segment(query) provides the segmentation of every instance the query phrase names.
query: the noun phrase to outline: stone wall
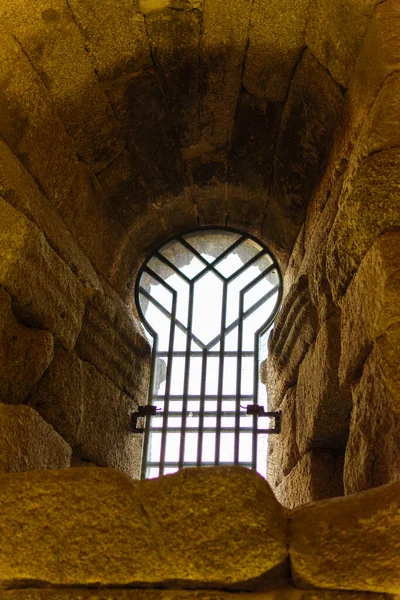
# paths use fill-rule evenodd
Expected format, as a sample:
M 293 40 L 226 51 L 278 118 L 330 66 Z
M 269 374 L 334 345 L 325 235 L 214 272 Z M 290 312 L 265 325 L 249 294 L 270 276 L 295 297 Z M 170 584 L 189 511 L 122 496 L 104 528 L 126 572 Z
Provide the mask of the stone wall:
M 400 64 L 400 6 L 396 0 L 389 0 L 376 7 L 345 96 L 343 117 L 336 133 L 324 173 L 318 179 L 308 208 L 306 220 L 298 236 L 285 277 L 285 299 L 269 341 L 269 356 L 261 371 L 269 391 L 270 410 L 282 409 L 283 433 L 270 440 L 268 478 L 281 502 L 291 507 L 305 502 L 358 491 L 400 479 L 399 335 L 400 251 L 400 188 L 398 175 L 400 170 L 400 106 L 395 89 L 399 82 L 398 71 Z M 342 83 L 338 69 L 335 76 Z

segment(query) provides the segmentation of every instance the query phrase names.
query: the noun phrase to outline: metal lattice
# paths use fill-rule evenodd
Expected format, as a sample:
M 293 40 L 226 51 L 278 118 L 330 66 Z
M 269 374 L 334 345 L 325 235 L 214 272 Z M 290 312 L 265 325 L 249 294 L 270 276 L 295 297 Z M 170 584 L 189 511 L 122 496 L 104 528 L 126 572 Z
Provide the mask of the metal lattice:
M 232 229 L 203 228 L 174 238 L 155 252 L 142 266 L 136 288 L 136 300 L 140 315 L 153 340 L 153 361 L 149 404 L 161 410 L 146 420 L 142 468 L 142 477 L 152 477 L 186 467 L 237 464 L 256 469 L 258 433 L 277 433 L 277 428 L 258 429 L 258 415 L 273 415 L 257 409 L 260 341 L 265 345 L 266 335 L 281 302 L 282 282 L 279 267 L 271 252 L 255 238 Z

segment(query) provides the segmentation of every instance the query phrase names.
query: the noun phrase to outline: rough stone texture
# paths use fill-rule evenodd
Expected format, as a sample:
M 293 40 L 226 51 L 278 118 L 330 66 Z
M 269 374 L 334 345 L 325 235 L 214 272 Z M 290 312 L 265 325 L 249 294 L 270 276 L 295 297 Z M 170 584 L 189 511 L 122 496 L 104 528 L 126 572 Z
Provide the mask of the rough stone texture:
M 400 481 L 357 494 L 316 503 L 312 505 L 296 509 L 292 514 L 290 551 L 292 570 L 296 583 L 306 587 L 313 587 L 367 591 L 372 591 L 396 594 L 400 588 L 400 573 L 398 566 L 400 527 Z
M 48 424 L 30 407 L 21 405 L 15 406 L 0 404 L 0 429 L 2 433 L 0 437 L 0 472 L 6 473 L 42 469 L 61 469 L 69 467 L 72 451 L 69 445 L 56 433 L 52 427 Z
M 150 41 L 153 58 L 167 102 L 174 130 L 178 138 L 179 147 L 187 147 L 198 143 L 200 135 L 199 126 L 199 50 L 201 26 L 201 13 L 190 6 L 183 3 L 184 8 L 180 10 L 166 10 L 149 14 L 146 18 L 146 26 Z
M 57 349 L 52 363 L 30 398 L 30 402 L 34 407 L 70 444 L 78 456 L 99 465 L 115 467 L 134 478 L 139 476 L 141 445 L 141 437 L 130 433 L 130 414 L 137 406 L 136 401 L 122 393 L 110 380 L 88 363 L 82 361 L 73 353 Z
M 135 321 L 129 308 L 121 302 L 120 304 L 101 294 L 96 294 L 87 305 L 82 328 L 76 344 L 76 350 L 81 359 L 92 364 L 116 384 L 120 389 L 134 397 L 138 404 L 145 404 L 148 391 L 150 363 L 150 347 L 142 331 Z
M 392 386 L 388 385 L 388 373 L 384 370 L 388 363 L 388 350 L 398 357 L 398 351 L 400 340 L 400 327 L 398 326 L 386 335 L 379 339 L 367 359 L 363 369 L 361 380 L 353 388 L 353 408 L 350 429 L 350 435 L 346 450 L 344 473 L 345 494 L 349 494 L 400 479 L 400 404 L 398 395 L 400 372 L 397 357 L 395 364 L 392 364 Z M 397 392 L 394 396 L 391 387 L 397 388 Z
M 327 276 L 331 286 L 333 296 L 336 301 L 345 291 L 361 261 L 377 237 L 384 232 L 400 226 L 400 184 L 398 178 L 398 172 L 400 168 L 400 149 L 392 149 L 374 155 L 362 162 L 355 176 L 351 187 L 341 199 L 339 210 L 327 242 Z
M 276 497 L 280 503 L 289 508 L 293 508 L 300 505 L 319 500 L 343 495 L 343 455 L 329 450 L 317 449 L 319 450 L 313 450 L 305 454 L 290 472 L 274 490 Z
M 95 590 L 71 589 L 50 589 L 40 590 L 36 589 L 14 590 L 6 590 L 1 593 L 1 600 L 237 600 L 237 594 L 222 591 L 208 590 L 195 591 L 185 590 L 147 590 L 141 589 Z M 241 593 L 240 600 L 390 600 L 387 595 L 370 593 L 321 590 L 300 590 L 284 583 L 282 585 L 272 586 L 267 590 L 260 592 Z
M 0 221 L 2 225 L 0 236 L 0 283 L 11 296 L 14 311 L 20 321 L 32 327 L 47 329 L 52 332 L 56 341 L 67 348 L 72 348 L 81 327 L 85 302 L 83 288 L 71 271 L 47 243 L 43 235 L 35 225 L 5 201 L 0 198 Z
M 276 501 L 267 483 L 258 474 L 241 467 L 218 467 L 211 469 L 186 469 L 176 474 L 151 480 L 132 482 L 124 475 L 113 470 L 93 468 L 23 474 L 1 477 L 0 504 L 3 519 L 0 526 L 0 587 L 15 586 L 23 573 L 23 581 L 63 586 L 125 586 L 153 584 L 157 587 L 167 584 L 221 588 L 251 588 L 273 569 L 278 567 L 287 558 L 286 520 L 284 511 Z M 229 497 L 229 512 L 225 507 Z
M 364 258 L 342 301 L 342 352 L 340 360 L 340 377 L 343 382 L 349 382 L 358 375 L 374 341 L 378 338 L 391 326 L 400 321 L 400 308 L 399 304 L 400 284 L 400 232 L 391 232 L 378 238 Z
M 72 237 L 60 216 L 39 190 L 36 183 L 7 145 L 0 139 L 0 195 L 33 222 L 41 230 L 49 245 L 64 261 L 86 289 L 90 288 L 101 289 L 101 283 L 92 265 Z
M 303 224 L 300 230 L 294 246 L 284 275 L 283 283 L 284 291 L 283 289 L 284 298 L 288 294 L 292 285 L 294 285 L 298 278 L 298 274 L 304 257 L 305 249 L 304 243 L 305 239 L 305 225 Z
M 301 225 L 305 218 L 307 205 L 317 176 L 327 156 L 331 137 L 341 113 L 342 95 L 338 86 L 307 49 L 303 54 L 294 74 L 283 112 L 280 130 L 278 135 L 274 163 L 274 172 L 271 188 L 271 195 L 267 208 L 274 217 L 265 221 L 264 233 L 274 244 L 289 256 Z
M 335 80 L 346 88 L 352 76 L 359 52 L 372 14 L 375 7 L 382 0 L 350 0 L 344 4 L 339 0 L 311 0 L 309 7 L 305 40 L 312 53 L 329 71 Z
M 384 150 L 400 146 L 400 74 L 396 72 L 386 78 L 380 90 L 368 119 L 366 127 L 362 137 L 365 139 L 365 146 L 364 153 L 368 155 Z
M 52 104 L 45 86 L 15 39 L 10 36 L 1 34 L 1 43 L 0 102 L 1 110 L 0 133 L 4 140 L 21 160 L 38 183 L 50 202 L 54 204 L 64 197 L 69 189 L 74 176 L 76 158 L 71 139 L 67 135 L 61 122 Z
M 152 66 L 148 39 L 143 16 L 137 13 L 136 3 L 129 0 L 119 0 L 117 4 L 111 0 L 99 2 L 92 0 L 69 0 L 68 5 L 74 16 L 81 32 L 87 40 L 85 47 L 88 51 L 100 80 L 114 79 L 122 74 L 134 72 Z
M 157 199 L 166 195 L 179 195 L 182 191 L 180 157 L 175 143 L 165 98 L 162 91 L 158 77 L 152 69 L 120 79 L 108 90 L 108 94 L 123 130 L 128 148 L 136 155 L 139 167 L 143 175 L 146 184 L 153 197 Z
M 66 0 L 54 0 L 50 8 L 48 0 L 38 0 L 33 3 L 22 0 L 14 0 L 2 3 L 3 9 L 3 20 L 20 43 L 29 60 L 43 81 L 53 99 L 66 130 L 73 139 L 78 155 L 96 171 L 107 165 L 122 149 L 124 144 L 119 125 L 113 114 L 111 107 L 104 92 L 100 87 L 90 59 L 85 49 L 84 41 L 70 11 Z
M 204 140 L 217 148 L 223 146 L 229 142 L 231 138 L 236 107 L 241 83 L 242 67 L 245 54 L 252 2 L 248 0 L 236 0 L 234 11 L 227 1 L 223 3 L 218 0 L 208 0 L 204 5 L 200 58 L 201 62 L 200 95 L 200 126 Z
M 49 331 L 27 328 L 18 323 L 12 311 L 10 296 L 0 286 L 0 402 L 18 404 L 25 400 L 34 386 L 39 380 L 53 358 L 53 337 Z
M 59 208 L 61 216 L 97 270 L 119 294 L 125 300 L 132 283 L 132 278 L 138 262 L 137 254 L 132 241 L 116 216 L 112 208 L 108 203 L 99 183 L 93 174 L 84 164 L 80 163 L 77 169 L 77 173 L 70 193 Z
M 281 434 L 276 436 L 270 436 L 268 442 L 267 479 L 273 489 L 279 485 L 284 477 L 290 473 L 300 459 L 300 455 L 296 439 L 296 387 L 288 389 L 280 408 L 282 417 L 281 426 Z
M 243 83 L 248 92 L 256 96 L 275 101 L 285 101 L 293 72 L 305 45 L 304 32 L 306 23 L 309 0 L 273 0 L 269 2 L 262 0 L 255 0 L 252 8 L 249 41 L 249 47 L 247 51 Z
M 297 444 L 302 454 L 313 448 L 345 448 L 348 436 L 351 408 L 351 398 L 350 391 L 345 388 L 340 389 L 338 375 L 338 371 L 340 352 L 340 314 L 336 314 L 321 326 L 314 344 L 309 350 L 300 366 L 297 385 L 296 430 Z

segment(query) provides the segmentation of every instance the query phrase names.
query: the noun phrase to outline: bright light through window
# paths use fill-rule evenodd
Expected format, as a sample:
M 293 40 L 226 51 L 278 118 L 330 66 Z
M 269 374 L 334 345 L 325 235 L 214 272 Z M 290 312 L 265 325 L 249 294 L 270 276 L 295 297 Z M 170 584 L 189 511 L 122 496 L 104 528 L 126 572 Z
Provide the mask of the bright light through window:
M 153 344 L 152 382 L 149 402 L 161 410 L 154 417 L 147 418 L 142 469 L 142 477 L 152 477 L 173 472 L 184 467 L 240 464 L 257 470 L 265 477 L 267 458 L 267 434 L 258 431 L 270 429 L 268 418 L 247 415 L 246 406 L 258 403 L 266 406 L 265 388 L 259 384 L 258 371 L 260 361 L 266 357 L 268 332 L 281 300 L 281 277 L 277 263 L 270 251 L 253 237 L 229 229 L 202 229 L 175 238 L 157 251 L 144 264 L 138 277 L 137 296 L 138 307 Z

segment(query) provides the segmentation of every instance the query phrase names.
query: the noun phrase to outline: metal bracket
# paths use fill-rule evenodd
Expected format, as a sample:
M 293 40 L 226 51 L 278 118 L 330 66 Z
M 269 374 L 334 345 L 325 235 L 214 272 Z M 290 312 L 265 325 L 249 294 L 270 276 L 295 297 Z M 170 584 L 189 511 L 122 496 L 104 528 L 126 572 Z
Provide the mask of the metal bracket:
M 131 413 L 131 433 L 144 433 L 144 427 L 142 428 L 137 427 L 137 422 L 140 417 L 148 417 L 156 415 L 161 409 L 156 407 L 152 405 L 147 405 L 143 406 L 139 406 L 137 411 Z
M 246 412 L 249 415 L 259 417 L 270 417 L 274 418 L 275 423 L 275 428 L 265 429 L 258 429 L 256 433 L 280 434 L 281 430 L 281 411 L 266 412 L 263 406 L 254 404 L 252 405 L 247 405 Z

